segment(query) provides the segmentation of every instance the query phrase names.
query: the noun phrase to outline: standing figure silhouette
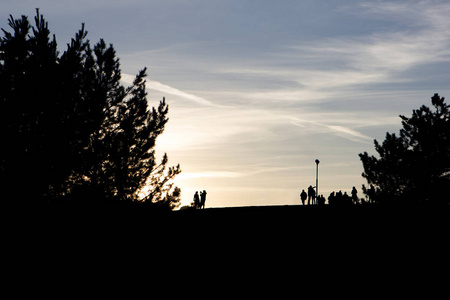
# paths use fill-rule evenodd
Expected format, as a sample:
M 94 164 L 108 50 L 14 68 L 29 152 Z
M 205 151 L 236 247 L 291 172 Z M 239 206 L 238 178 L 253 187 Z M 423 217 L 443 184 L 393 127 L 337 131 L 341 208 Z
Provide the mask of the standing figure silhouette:
M 315 192 L 314 188 L 310 185 L 308 188 L 308 205 L 311 205 L 311 198 L 312 200 L 312 204 L 314 204 L 315 200 Z
M 203 209 L 205 208 L 206 197 L 207 193 L 206 190 L 202 190 L 204 191 L 200 193 L 200 208 L 204 208 Z
M 305 202 L 307 198 L 307 195 L 304 189 L 303 189 L 300 195 L 301 201 L 302 201 L 302 205 L 305 205 Z
M 199 208 L 200 205 L 200 201 L 198 191 L 196 191 L 194 195 L 193 202 L 194 200 L 194 207 L 195 209 Z

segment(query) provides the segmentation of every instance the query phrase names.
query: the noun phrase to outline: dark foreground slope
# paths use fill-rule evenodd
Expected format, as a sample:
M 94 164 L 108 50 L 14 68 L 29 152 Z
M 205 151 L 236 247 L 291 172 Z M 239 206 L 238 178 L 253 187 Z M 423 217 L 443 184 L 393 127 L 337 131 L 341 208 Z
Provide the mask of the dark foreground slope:
M 320 226 L 320 224 L 329 225 L 336 223 L 348 224 L 357 227 L 359 223 L 351 223 L 354 222 L 359 222 L 363 225 L 374 225 L 392 222 L 405 222 L 418 224 L 432 220 L 439 221 L 445 220 L 449 217 L 450 207 L 417 206 L 411 207 L 398 207 L 373 205 L 355 206 L 335 207 L 327 205 L 321 206 L 284 205 L 286 206 L 260 206 L 217 208 L 212 208 L 201 210 L 176 211 L 171 214 L 181 219 L 202 219 L 209 222 L 243 222 L 253 220 L 256 222 L 265 223 L 277 222 L 281 224 L 291 222 L 296 222 L 299 224 L 305 224 L 310 223 Z
M 392 224 L 414 224 L 424 226 L 431 223 L 444 222 L 449 220 L 450 212 L 450 206 L 390 206 L 370 205 L 332 206 L 328 205 L 320 206 L 287 205 L 277 206 L 259 206 L 210 208 L 199 210 L 167 211 L 153 206 L 137 205 L 132 205 L 125 203 L 104 203 L 100 205 L 83 205 L 63 204 L 59 203 L 46 206 L 26 207 L 4 207 L 2 210 L 5 217 L 29 219 L 36 223 L 55 222 L 80 224 L 98 221 L 110 223 L 132 223 L 150 224 L 160 222 L 166 223 L 201 222 L 212 225 L 241 225 L 252 224 L 278 226 L 283 226 L 290 223 L 307 226 L 309 228 L 340 225 L 355 228 L 362 226 L 374 227 Z
M 240 237 L 256 236 L 262 239 L 281 236 L 289 237 L 295 240 L 305 238 L 336 239 L 340 238 L 361 239 L 371 239 L 389 237 L 394 240 L 407 235 L 411 238 L 420 237 L 448 235 L 450 228 L 450 207 L 431 207 L 427 206 L 415 207 L 351 206 L 346 207 L 318 206 L 267 206 L 220 208 L 212 208 L 201 210 L 173 211 L 159 211 L 143 206 L 114 205 L 98 206 L 73 206 L 57 205 L 44 208 L 11 212 L 3 210 L 4 219 L 11 229 L 18 229 L 63 235 L 69 232 L 93 238 L 105 236 L 136 236 L 143 241 L 157 237 L 168 237 L 186 239 L 191 238 L 204 241 L 208 239 L 220 239 L 221 236 Z
M 167 211 L 144 205 L 132 205 L 116 203 L 90 206 L 86 205 L 53 205 L 23 210 L 28 216 L 42 221 L 49 220 L 55 220 L 79 223 L 85 221 L 94 221 L 142 223 L 162 222 L 166 223 L 201 222 L 212 225 L 241 225 L 252 224 L 278 226 L 283 226 L 290 223 L 312 227 L 335 226 L 339 225 L 355 228 L 362 226 L 374 227 L 391 224 L 416 225 L 426 226 L 427 224 L 448 221 L 450 214 L 450 206 L 405 206 L 355 205 L 338 207 L 329 205 L 319 206 L 286 205 L 276 206 L 258 206 L 236 207 L 210 208 L 199 210 Z
M 221 208 L 212 208 L 203 210 L 185 211 L 174 212 L 170 217 L 176 223 L 181 223 L 184 230 L 195 232 L 204 232 L 208 230 L 222 232 L 231 232 L 237 235 L 247 235 L 274 236 L 284 235 L 296 239 L 306 238 L 313 239 L 326 239 L 335 240 L 341 238 L 371 240 L 390 238 L 392 240 L 398 240 L 404 237 L 420 240 L 420 236 L 427 237 L 434 235 L 439 236 L 450 232 L 450 207 L 390 207 L 368 206 L 333 207 L 326 205 L 321 207 L 317 206 L 268 206 Z
M 196 275 L 200 266 L 202 280 L 216 281 L 218 276 L 226 277 L 218 291 L 225 290 L 239 278 L 239 282 L 246 283 L 253 281 L 253 276 L 276 279 L 283 275 L 295 278 L 294 287 L 300 282 L 333 281 L 343 278 L 343 274 L 347 274 L 345 280 L 349 285 L 357 279 L 367 280 L 363 273 L 382 274 L 383 278 L 392 275 L 392 282 L 399 281 L 398 270 L 415 270 L 419 263 L 426 266 L 431 265 L 439 266 L 443 258 L 448 257 L 449 209 L 429 207 L 404 208 L 370 207 L 357 206 L 339 208 L 326 206 L 275 206 L 220 208 L 187 211 L 159 212 L 139 207 L 119 206 L 102 207 L 80 207 L 57 206 L 16 214 L 18 218 L 4 211 L 3 243 L 17 256 L 29 257 L 33 260 L 59 265 L 63 262 L 72 262 L 74 268 L 88 265 L 84 271 L 96 266 L 114 274 L 123 269 L 136 268 L 139 272 L 152 272 L 158 276 L 184 281 L 188 277 L 197 285 Z M 179 275 L 179 263 L 188 263 L 189 267 L 182 270 L 187 274 Z M 120 278 L 136 274 L 128 270 L 119 274 Z M 163 273 L 154 272 L 157 265 Z M 266 284 L 257 288 L 263 290 Z

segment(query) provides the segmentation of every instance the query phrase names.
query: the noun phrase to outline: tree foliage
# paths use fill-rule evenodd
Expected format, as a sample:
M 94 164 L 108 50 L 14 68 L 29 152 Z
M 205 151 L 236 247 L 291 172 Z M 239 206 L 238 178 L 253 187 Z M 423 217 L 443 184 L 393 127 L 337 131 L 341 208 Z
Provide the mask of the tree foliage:
M 382 144 L 375 140 L 375 149 L 380 157 L 369 156 L 367 152 L 359 154 L 364 168 L 363 176 L 371 186 L 370 190 L 364 186 L 365 193 L 380 203 L 417 203 L 421 202 L 440 203 L 449 203 L 449 198 L 445 191 L 450 185 L 450 105 L 445 104 L 445 98 L 435 94 L 431 99 L 434 110 L 424 105 L 413 112 L 410 118 L 401 115 L 402 125 L 399 135 L 386 133 L 386 137 Z
M 177 207 L 181 190 L 172 186 L 172 179 L 181 172 L 179 166 L 167 168 L 167 154 L 163 156 L 161 163 L 157 164 L 154 149 L 157 137 L 162 133 L 167 122 L 168 106 L 163 98 L 157 108 L 148 108 L 145 82 L 146 69 L 140 70 L 131 86 L 125 87 L 120 83 L 121 75 L 119 60 L 112 45 L 107 46 L 103 39 L 91 47 L 84 24 L 60 56 L 55 36 L 51 37 L 47 23 L 38 10 L 33 27 L 26 16 L 16 19 L 10 16 L 9 23 L 12 33 L 2 29 L 4 36 L 0 41 L 0 181 L 3 189 L 14 192 L 13 198 L 47 202 L 57 199 L 89 199 L 97 201 L 144 201 L 163 204 L 169 208 Z

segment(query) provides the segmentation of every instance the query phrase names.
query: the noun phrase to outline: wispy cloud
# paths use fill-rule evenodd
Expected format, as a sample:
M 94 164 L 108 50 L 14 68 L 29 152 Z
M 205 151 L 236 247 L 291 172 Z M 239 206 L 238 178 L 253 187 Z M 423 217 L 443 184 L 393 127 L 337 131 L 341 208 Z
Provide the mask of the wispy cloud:
M 203 178 L 232 178 L 241 177 L 245 175 L 243 174 L 238 172 L 234 172 L 220 171 L 219 172 L 215 171 L 210 171 L 212 172 L 192 172 L 188 173 L 188 172 L 184 173 L 184 172 L 179 175 L 178 175 L 177 179 L 181 180 L 185 180 Z
M 211 106 L 215 106 L 214 104 L 207 100 L 201 97 L 182 91 L 167 85 L 161 83 L 156 81 L 148 81 L 147 83 L 147 87 L 149 90 L 153 90 L 172 95 L 178 96 L 192 101 L 198 104 L 202 105 Z
M 327 126 L 333 133 L 337 135 L 353 141 L 367 143 L 372 141 L 372 138 L 359 132 L 346 127 L 335 125 L 331 126 Z
M 437 5 L 432 1 L 415 1 L 404 3 L 378 1 L 353 6 L 349 9 L 358 11 L 351 13 L 363 15 L 368 18 L 384 18 L 404 23 L 405 29 L 377 31 L 368 34 L 321 38 L 313 40 L 282 45 L 279 51 L 271 53 L 267 58 L 270 63 L 261 63 L 253 66 L 229 67 L 222 70 L 225 74 L 230 73 L 240 76 L 256 76 L 262 81 L 296 82 L 297 84 L 274 89 L 268 89 L 248 93 L 246 98 L 274 101 L 311 102 L 351 96 L 354 91 L 360 94 L 364 88 L 371 94 L 382 84 L 405 83 L 417 80 L 419 76 L 407 71 L 424 65 L 450 61 L 450 19 L 450 3 L 443 2 Z
M 166 94 L 177 96 L 191 101 L 197 104 L 208 106 L 220 106 L 213 103 L 208 100 L 198 96 L 180 90 L 170 86 L 157 81 L 151 80 L 147 80 L 146 84 L 146 88 L 152 91 L 157 91 Z M 135 77 L 131 75 L 127 74 L 122 74 L 122 78 L 121 81 L 127 85 L 131 85 Z
M 299 127 L 315 132 L 326 133 L 332 134 L 355 142 L 364 143 L 368 143 L 374 139 L 357 131 L 350 128 L 339 125 L 329 125 L 325 123 L 296 118 L 297 117 L 290 117 L 292 124 Z
M 306 52 L 311 58 L 314 54 L 318 58 L 330 57 L 341 60 L 344 67 L 343 72 L 354 71 L 353 75 L 340 72 L 343 78 L 356 76 L 367 82 L 383 80 L 392 80 L 395 74 L 420 64 L 444 61 L 450 61 L 450 56 L 448 51 L 450 44 L 450 22 L 447 16 L 450 11 L 450 3 L 443 3 L 437 6 L 431 1 L 401 3 L 383 2 L 363 3 L 359 12 L 373 18 L 377 15 L 383 18 L 389 17 L 394 20 L 406 22 L 407 27 L 403 30 L 391 30 L 384 32 L 375 32 L 370 35 L 330 38 L 315 42 L 305 46 L 301 45 L 298 49 Z

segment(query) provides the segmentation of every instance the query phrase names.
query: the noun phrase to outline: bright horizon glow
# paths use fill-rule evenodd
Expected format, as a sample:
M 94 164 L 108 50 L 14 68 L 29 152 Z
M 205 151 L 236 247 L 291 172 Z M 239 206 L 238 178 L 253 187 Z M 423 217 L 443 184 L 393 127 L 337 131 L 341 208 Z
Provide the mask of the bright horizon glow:
M 147 88 L 149 104 L 155 107 L 164 96 L 169 106 L 169 121 L 164 132 L 157 140 L 157 156 L 167 152 L 170 166 L 180 163 L 182 172 L 174 181 L 182 190 L 182 205 L 189 205 L 196 191 L 204 190 L 208 192 L 206 207 L 300 204 L 299 193 L 310 185 L 315 185 L 316 158 L 320 160 L 319 192 L 327 198 L 330 192 L 342 190 L 349 193 L 354 185 L 362 198 L 361 185 L 366 181 L 360 176 L 363 170 L 358 154 L 365 151 L 374 154 L 373 139 L 383 140 L 386 132 L 398 132 L 401 126 L 399 114 L 410 115 L 412 110 L 429 104 L 434 92 L 450 99 L 450 3 L 444 0 L 406 1 L 335 1 L 331 0 L 274 2 L 269 0 L 182 1 L 88 1 L 82 0 L 72 3 L 51 0 L 41 1 L 24 0 L 1 3 L 0 26 L 6 29 L 8 16 L 28 15 L 31 21 L 37 6 L 48 21 L 50 30 L 55 33 L 61 52 L 84 21 L 92 44 L 102 37 L 108 43 L 113 43 L 121 63 L 123 84 L 130 85 L 137 71 L 148 66 Z

